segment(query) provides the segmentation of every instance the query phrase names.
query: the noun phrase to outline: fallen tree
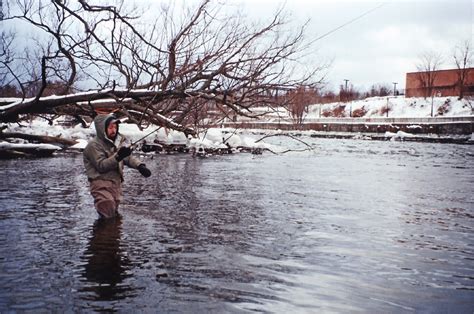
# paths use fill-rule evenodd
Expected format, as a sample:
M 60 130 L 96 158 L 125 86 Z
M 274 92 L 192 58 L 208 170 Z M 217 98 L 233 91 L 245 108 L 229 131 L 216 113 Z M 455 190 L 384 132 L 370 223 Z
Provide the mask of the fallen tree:
M 45 135 L 38 135 L 28 134 L 17 132 L 0 132 L 0 139 L 23 139 L 27 140 L 31 142 L 41 143 L 58 144 L 66 147 L 71 146 L 76 144 L 75 140 L 58 137 L 47 136 Z
M 279 94 L 298 86 L 313 86 L 320 82 L 324 65 L 303 69 L 299 66 L 305 53 L 310 47 L 304 39 L 305 24 L 296 29 L 286 22 L 283 9 L 278 10 L 266 24 L 259 25 L 251 24 L 237 13 L 226 14 L 220 3 L 215 5 L 209 0 L 205 0 L 195 7 L 180 11 L 170 5 L 141 11 L 127 7 L 123 1 L 105 5 L 94 5 L 85 0 L 71 1 L 56 0 L 46 3 L 26 0 L 8 4 L 3 23 L 23 21 L 39 31 L 39 36 L 47 39 L 36 41 L 37 47 L 20 51 L 13 49 L 16 34 L 3 31 L 1 38 L 0 83 L 4 86 L 17 86 L 16 98 L 0 99 L 0 122 L 11 122 L 41 114 L 68 115 L 93 117 L 99 112 L 114 112 L 140 126 L 151 123 L 194 135 L 204 120 L 231 118 L 235 115 L 256 116 L 251 110 L 254 105 L 272 105 L 280 102 Z
M 48 157 L 52 155 L 57 151 L 61 149 L 60 147 L 49 144 L 18 144 L 14 143 L 0 142 L 0 159 L 4 159 L 24 157 Z

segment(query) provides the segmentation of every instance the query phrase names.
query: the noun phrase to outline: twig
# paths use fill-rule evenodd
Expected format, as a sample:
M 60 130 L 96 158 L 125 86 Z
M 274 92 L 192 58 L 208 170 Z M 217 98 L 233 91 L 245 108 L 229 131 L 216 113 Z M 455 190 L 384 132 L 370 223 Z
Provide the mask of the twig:
M 231 135 L 224 139 L 224 143 L 226 143 L 231 137 L 235 135 L 239 128 L 235 128 L 235 130 L 233 131 Z
M 306 149 L 304 150 L 309 150 L 314 151 L 314 150 L 310 145 L 303 141 L 299 139 L 294 137 L 294 136 L 287 134 L 273 134 L 269 135 L 265 135 L 265 136 L 261 138 L 254 142 L 257 143 L 261 141 L 266 138 L 277 136 L 286 136 L 291 138 L 299 142 L 300 142 L 308 147 L 310 149 Z M 288 150 L 284 152 L 292 151 L 296 151 L 294 150 Z
M 307 149 L 295 150 L 289 149 L 287 150 L 286 150 L 282 152 L 278 153 L 280 154 L 284 154 L 290 152 L 298 152 L 311 151 L 315 151 L 312 149 Z

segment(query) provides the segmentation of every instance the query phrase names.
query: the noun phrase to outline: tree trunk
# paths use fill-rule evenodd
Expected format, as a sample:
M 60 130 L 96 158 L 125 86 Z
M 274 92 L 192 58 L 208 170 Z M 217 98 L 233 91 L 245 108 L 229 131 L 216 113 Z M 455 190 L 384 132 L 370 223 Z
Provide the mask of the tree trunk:
M 0 139 L 9 138 L 19 138 L 40 143 L 57 144 L 64 146 L 71 146 L 76 144 L 77 142 L 74 140 L 66 139 L 58 137 L 54 137 L 42 135 L 37 135 L 27 134 L 16 132 L 0 132 Z

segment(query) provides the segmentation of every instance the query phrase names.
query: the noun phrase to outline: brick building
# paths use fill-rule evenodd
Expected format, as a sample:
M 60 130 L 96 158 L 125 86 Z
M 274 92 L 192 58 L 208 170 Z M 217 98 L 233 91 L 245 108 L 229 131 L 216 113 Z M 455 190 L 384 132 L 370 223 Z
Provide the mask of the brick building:
M 460 70 L 456 69 L 451 69 L 449 70 L 441 70 L 429 72 L 412 72 L 406 74 L 406 88 L 405 93 L 406 97 L 427 97 L 431 96 L 429 91 L 428 84 L 424 83 L 429 75 L 433 75 L 434 80 L 433 85 L 433 94 L 436 96 L 460 96 L 460 87 L 458 83 Z M 467 69 L 465 83 L 463 88 L 464 96 L 470 96 L 474 95 L 474 68 Z

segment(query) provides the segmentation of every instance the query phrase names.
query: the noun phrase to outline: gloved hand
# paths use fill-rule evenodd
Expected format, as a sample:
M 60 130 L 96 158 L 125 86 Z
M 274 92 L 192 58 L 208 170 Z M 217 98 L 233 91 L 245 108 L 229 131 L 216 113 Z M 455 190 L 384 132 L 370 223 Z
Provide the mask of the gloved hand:
M 145 177 L 150 177 L 151 175 L 151 171 L 147 168 L 145 164 L 140 164 L 137 169 L 138 169 L 139 172 Z
M 127 157 L 131 154 L 132 150 L 130 147 L 129 147 L 124 146 L 120 147 L 115 156 L 116 160 L 119 161 L 120 161 Z

